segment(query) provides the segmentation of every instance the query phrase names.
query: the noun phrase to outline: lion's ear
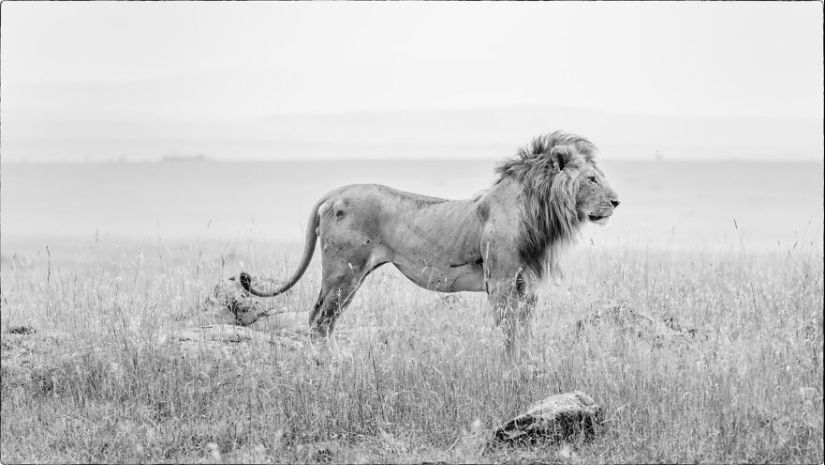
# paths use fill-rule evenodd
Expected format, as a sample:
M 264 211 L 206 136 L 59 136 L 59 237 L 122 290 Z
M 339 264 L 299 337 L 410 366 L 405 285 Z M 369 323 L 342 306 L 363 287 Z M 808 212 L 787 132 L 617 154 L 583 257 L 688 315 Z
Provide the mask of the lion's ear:
M 565 146 L 556 146 L 551 150 L 550 155 L 553 166 L 560 173 L 565 167 L 571 155 L 569 147 Z

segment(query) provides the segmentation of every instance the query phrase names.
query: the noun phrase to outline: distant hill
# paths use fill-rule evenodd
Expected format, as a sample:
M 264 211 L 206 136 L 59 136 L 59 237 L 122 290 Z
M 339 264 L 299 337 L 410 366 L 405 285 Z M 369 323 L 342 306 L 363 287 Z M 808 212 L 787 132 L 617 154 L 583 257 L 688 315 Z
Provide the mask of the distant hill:
M 536 135 L 557 129 L 578 133 L 591 139 L 606 152 L 613 151 L 622 158 L 650 159 L 674 159 L 698 157 L 704 159 L 728 158 L 785 159 L 822 160 L 822 122 L 813 120 L 750 118 L 710 118 L 614 114 L 606 112 L 560 108 L 504 108 L 497 109 L 429 111 L 367 112 L 333 115 L 275 116 L 265 118 L 262 125 L 271 137 L 343 144 L 415 147 L 422 146 L 462 147 L 469 151 L 474 147 L 495 147 L 509 154 Z
M 441 110 L 389 110 L 326 114 L 271 115 L 263 104 L 248 115 L 224 96 L 219 100 L 211 99 L 207 88 L 186 88 L 180 83 L 138 83 L 110 85 L 73 84 L 16 86 L 4 87 L 2 121 L 2 157 L 4 161 L 158 160 L 165 154 L 196 153 L 215 160 L 328 158 L 342 155 L 353 158 L 403 157 L 498 158 L 509 155 L 536 135 L 561 128 L 591 138 L 607 156 L 625 159 L 666 159 L 823 160 L 822 121 L 813 119 L 689 117 L 660 115 L 626 115 L 593 110 L 562 108 L 496 108 Z

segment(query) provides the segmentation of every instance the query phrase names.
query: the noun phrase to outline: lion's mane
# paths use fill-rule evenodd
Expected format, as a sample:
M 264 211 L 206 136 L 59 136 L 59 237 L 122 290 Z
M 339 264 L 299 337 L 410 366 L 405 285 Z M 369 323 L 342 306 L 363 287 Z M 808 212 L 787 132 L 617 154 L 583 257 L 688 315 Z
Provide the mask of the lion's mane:
M 513 178 L 520 183 L 522 190 L 520 205 L 521 217 L 518 234 L 518 251 L 521 262 L 540 279 L 547 268 L 558 272 L 557 261 L 560 249 L 575 239 L 582 221 L 576 210 L 576 194 L 578 187 L 577 171 L 584 163 L 591 162 L 597 153 L 596 147 L 586 138 L 572 134 L 557 131 L 550 134 L 536 137 L 528 146 L 519 149 L 514 157 L 506 159 L 497 166 L 496 171 L 500 176 L 498 182 L 507 177 Z

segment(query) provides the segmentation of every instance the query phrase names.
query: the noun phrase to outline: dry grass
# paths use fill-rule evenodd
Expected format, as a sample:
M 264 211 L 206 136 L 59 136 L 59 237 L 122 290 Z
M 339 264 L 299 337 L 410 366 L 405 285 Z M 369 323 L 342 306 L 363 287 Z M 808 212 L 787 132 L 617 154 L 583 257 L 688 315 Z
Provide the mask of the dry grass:
M 566 278 L 559 287 L 547 285 L 534 321 L 530 348 L 535 360 L 514 366 L 501 360 L 501 335 L 494 329 L 482 294 L 441 295 L 417 289 L 393 270 L 383 269 L 371 276 L 341 321 L 342 327 L 375 327 L 340 341 L 338 354 L 294 353 L 263 344 L 256 353 L 191 355 L 166 337 L 172 329 L 209 322 L 198 306 L 216 281 L 239 271 L 238 257 L 246 257 L 248 270 L 283 277 L 297 259 L 265 244 L 231 246 L 108 245 L 96 243 L 4 259 L 2 275 L 2 462 L 428 462 L 744 462 L 821 463 L 823 459 L 823 255 L 820 245 L 753 254 L 736 244 L 727 249 L 675 253 L 622 247 L 602 249 L 582 244 L 565 259 Z M 547 445 L 525 450 L 483 450 L 483 440 L 495 426 L 546 395 L 577 389 L 584 391 L 605 406 L 607 421 L 599 437 L 590 444 Z M 659 340 L 607 320 L 577 329 L 576 323 L 600 309 L 617 305 L 667 325 L 684 336 L 672 341 Z M 317 292 L 318 266 L 315 262 L 300 285 L 275 303 L 291 309 L 309 309 Z M 7 357 L 23 353 L 32 376 L 21 377 Z M 9 334 L 9 328 L 31 325 L 36 334 Z

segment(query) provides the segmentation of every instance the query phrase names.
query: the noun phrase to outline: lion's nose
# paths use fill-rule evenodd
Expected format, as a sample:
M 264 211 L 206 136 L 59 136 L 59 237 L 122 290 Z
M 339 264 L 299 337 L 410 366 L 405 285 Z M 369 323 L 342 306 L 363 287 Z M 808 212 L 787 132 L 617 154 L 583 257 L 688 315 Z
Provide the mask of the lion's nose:
M 619 206 L 620 202 L 621 201 L 615 200 L 611 200 L 611 202 L 614 208 Z

